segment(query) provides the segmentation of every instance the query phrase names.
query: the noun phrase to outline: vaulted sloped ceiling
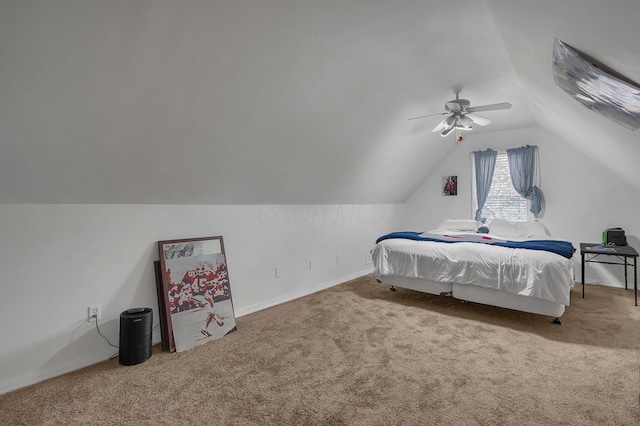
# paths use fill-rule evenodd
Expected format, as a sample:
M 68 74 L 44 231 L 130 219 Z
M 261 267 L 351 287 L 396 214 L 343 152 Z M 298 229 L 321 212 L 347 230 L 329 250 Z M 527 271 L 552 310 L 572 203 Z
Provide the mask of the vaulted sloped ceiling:
M 542 125 L 604 164 L 603 168 L 631 180 L 640 156 L 640 133 L 629 131 L 580 106 L 554 85 L 551 70 L 551 47 L 556 36 L 636 81 L 640 81 L 640 3 L 636 0 L 541 0 L 534 2 L 519 0 L 374 0 L 100 1 L 72 0 L 38 1 L 1 1 L 0 6 L 0 203 L 290 204 L 391 203 L 404 202 L 440 162 L 459 145 L 430 131 L 440 118 L 406 121 L 411 116 L 442 113 L 444 102 L 453 98 L 452 85 L 464 85 L 462 96 L 475 105 L 510 101 L 513 109 L 482 113 L 494 123 L 474 129 L 471 134 Z
M 640 191 L 640 180 L 637 172 L 640 161 L 640 130 L 631 131 L 602 116 L 583 107 L 555 85 L 550 62 L 551 48 L 555 36 L 640 85 L 640 45 L 635 41 L 640 40 L 640 2 L 635 0 L 605 1 L 594 0 L 578 1 L 561 1 L 545 0 L 533 2 L 498 0 L 489 0 L 489 4 L 497 29 L 501 35 L 527 99 L 528 103 L 539 125 L 553 132 L 575 148 L 590 157 L 601 166 L 593 173 L 608 173 Z M 568 173 L 572 164 L 567 164 Z

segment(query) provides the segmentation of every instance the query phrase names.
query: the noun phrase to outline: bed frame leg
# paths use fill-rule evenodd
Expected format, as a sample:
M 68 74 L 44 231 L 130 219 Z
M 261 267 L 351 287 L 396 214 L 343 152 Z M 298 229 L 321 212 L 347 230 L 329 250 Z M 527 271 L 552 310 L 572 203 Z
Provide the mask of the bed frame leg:
M 553 324 L 556 324 L 561 325 L 561 321 L 559 317 L 555 317 L 553 321 Z
M 378 279 L 376 279 L 377 284 L 378 283 L 382 283 L 382 281 Z
M 390 287 L 390 291 L 394 291 L 395 293 L 396 289 L 393 285 Z
M 442 292 L 441 291 L 440 296 L 446 296 L 450 297 L 453 296 L 452 291 L 448 291 L 450 292 Z

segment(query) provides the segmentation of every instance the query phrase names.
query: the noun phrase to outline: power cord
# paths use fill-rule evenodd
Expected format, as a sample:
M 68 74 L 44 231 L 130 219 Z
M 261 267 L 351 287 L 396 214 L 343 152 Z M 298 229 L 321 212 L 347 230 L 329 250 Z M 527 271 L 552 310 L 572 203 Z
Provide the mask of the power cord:
M 94 315 L 91 317 L 95 319 L 96 327 L 98 334 L 106 340 L 109 345 L 115 348 L 119 349 L 119 346 L 113 345 L 105 335 L 103 335 L 100 331 L 97 317 Z M 159 327 L 161 323 L 157 323 L 152 329 L 152 331 Z M 117 354 L 113 356 L 110 359 L 114 358 L 119 355 Z
M 120 348 L 117 346 L 112 344 L 107 337 L 102 334 L 99 329 L 99 326 L 97 317 L 95 315 L 91 317 L 94 318 L 95 318 L 96 327 L 98 334 L 106 340 L 109 345 L 115 348 Z

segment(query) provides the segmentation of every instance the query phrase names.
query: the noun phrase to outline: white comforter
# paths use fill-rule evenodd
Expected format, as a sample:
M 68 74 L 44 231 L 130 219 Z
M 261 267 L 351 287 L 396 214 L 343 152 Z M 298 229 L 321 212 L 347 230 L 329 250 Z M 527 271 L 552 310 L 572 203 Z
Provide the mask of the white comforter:
M 427 241 L 417 241 L 402 239 L 386 239 L 377 244 L 371 252 L 374 265 L 374 275 L 379 278 L 388 275 L 392 275 L 443 282 L 474 285 L 507 291 L 514 294 L 534 297 L 569 306 L 570 291 L 574 284 L 573 277 L 573 261 L 559 255 L 545 251 L 509 248 L 469 242 L 446 243 Z

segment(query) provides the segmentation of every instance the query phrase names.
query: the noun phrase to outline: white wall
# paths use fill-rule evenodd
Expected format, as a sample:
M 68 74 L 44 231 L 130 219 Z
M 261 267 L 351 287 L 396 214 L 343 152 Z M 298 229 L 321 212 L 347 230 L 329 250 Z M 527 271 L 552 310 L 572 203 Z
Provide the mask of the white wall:
M 630 244 L 640 251 L 640 195 L 633 186 L 610 175 L 595 162 L 577 151 L 569 144 L 553 134 L 539 127 L 483 135 L 465 134 L 465 139 L 455 150 L 434 172 L 407 202 L 405 223 L 407 230 L 427 230 L 435 228 L 445 218 L 471 218 L 471 203 L 470 152 L 490 148 L 498 150 L 530 144 L 539 146 L 541 189 L 545 200 L 540 222 L 544 223 L 553 236 L 565 238 L 571 241 L 578 251 L 574 256 L 576 281 L 581 282 L 579 242 L 600 242 L 603 229 L 620 226 L 625 229 Z M 585 271 L 585 282 L 624 287 L 624 269 L 620 266 L 612 266 L 589 264 Z M 458 175 L 458 196 L 441 196 L 442 176 Z M 456 144 L 453 137 L 442 139 L 440 143 Z M 632 289 L 633 285 L 632 267 L 628 269 Z M 619 157 L 624 154 L 611 151 L 610 156 Z M 608 144 L 603 139 L 600 144 Z
M 484 135 L 469 134 L 404 205 L 271 205 L 257 206 L 30 204 L 0 204 L 0 287 L 4 291 L 0 303 L 0 393 L 5 392 L 101 361 L 118 352 L 96 333 L 94 323 L 87 323 L 87 306 L 102 304 L 101 330 L 114 344 L 118 344 L 119 314 L 130 307 L 151 307 L 154 311 L 154 325 L 159 323 L 153 263 L 157 258 L 157 240 L 222 235 L 224 239 L 236 316 L 241 316 L 371 272 L 371 265 L 366 264 L 367 254 L 378 235 L 397 230 L 426 230 L 434 228 L 444 218 L 469 218 L 471 201 L 469 155 L 471 151 L 488 148 L 501 149 L 528 144 L 539 145 L 542 186 L 546 206 L 540 219 L 555 236 L 567 238 L 577 247 L 579 242 L 597 242 L 604 228 L 618 226 L 625 228 L 630 243 L 640 250 L 640 199 L 636 190 L 604 172 L 591 160 L 551 133 L 538 127 Z M 624 273 L 621 267 L 591 265 L 587 267 L 586 282 L 623 286 Z M 458 175 L 458 197 L 443 197 L 440 192 L 443 175 Z M 580 280 L 579 254 L 573 257 L 576 262 L 576 282 Z M 438 140 L 441 144 L 455 144 L 452 137 Z M 160 341 L 160 333 L 158 327 L 154 331 L 154 344 Z M 280 279 L 273 276 L 276 266 L 280 272 Z M 309 261 L 313 261 L 314 269 L 309 271 Z
M 0 306 L 0 394 L 5 392 L 104 360 L 118 352 L 96 333 L 95 324 L 87 322 L 87 307 L 94 304 L 102 304 L 100 329 L 116 346 L 119 342 L 119 316 L 122 311 L 134 307 L 152 307 L 155 325 L 159 323 L 153 261 L 158 259 L 157 240 L 223 235 L 236 316 L 241 316 L 339 283 L 371 272 L 371 265 L 366 263 L 367 254 L 378 236 L 396 229 L 403 205 L 268 205 L 262 206 L 142 205 L 0 205 L 0 286 L 3 290 Z M 153 343 L 160 342 L 160 327 L 154 329 Z M 275 267 L 280 270 L 280 278 L 275 278 Z M 313 270 L 309 270 L 309 261 L 313 261 Z

